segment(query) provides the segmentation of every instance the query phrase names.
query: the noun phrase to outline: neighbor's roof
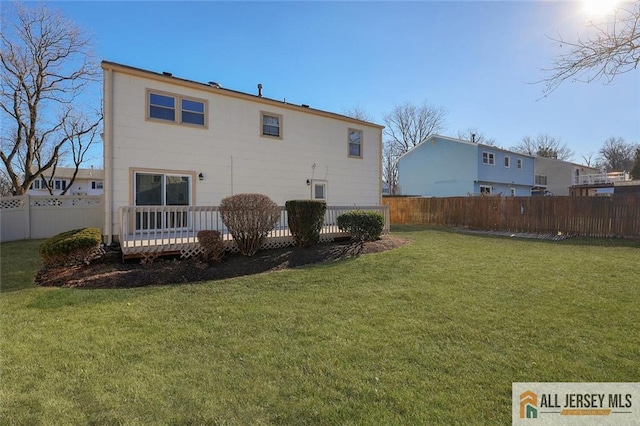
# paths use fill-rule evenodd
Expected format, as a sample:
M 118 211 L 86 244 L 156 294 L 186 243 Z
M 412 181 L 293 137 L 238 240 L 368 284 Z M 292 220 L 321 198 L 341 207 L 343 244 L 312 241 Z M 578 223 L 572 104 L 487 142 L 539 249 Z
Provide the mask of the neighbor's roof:
M 514 154 L 520 156 L 534 158 L 535 156 L 505 149 L 496 146 L 483 144 L 455 138 L 435 134 L 430 136 L 423 141 L 418 144 L 410 149 L 399 157 L 396 161 L 398 161 L 405 156 L 421 146 L 425 143 L 431 140 L 436 138 L 456 143 L 479 147 L 487 149 L 509 153 Z
M 160 73 L 117 63 L 103 60 L 100 66 L 105 70 L 112 70 L 138 76 L 181 85 L 218 94 L 286 108 L 312 114 L 359 124 L 363 124 L 381 129 L 385 128 L 384 126 L 343 115 L 331 112 L 313 108 L 303 104 L 299 105 L 234 90 L 225 88 L 216 83 L 204 83 L 177 77 L 174 77 L 171 73 L 165 72 Z
M 104 179 L 104 169 L 84 168 L 79 168 L 75 179 L 102 180 Z M 56 167 L 54 178 L 61 179 L 66 178 L 70 179 L 73 175 L 75 168 L 63 167 Z M 43 177 L 47 178 L 51 176 L 52 169 L 49 169 L 43 173 Z M 32 168 L 32 171 L 35 172 L 38 168 Z

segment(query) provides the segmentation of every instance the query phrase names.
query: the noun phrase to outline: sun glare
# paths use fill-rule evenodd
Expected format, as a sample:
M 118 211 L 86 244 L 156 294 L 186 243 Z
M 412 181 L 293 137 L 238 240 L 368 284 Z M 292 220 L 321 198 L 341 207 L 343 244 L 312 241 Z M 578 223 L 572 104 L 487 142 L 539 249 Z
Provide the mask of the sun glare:
M 613 13 L 618 2 L 617 0 L 583 0 L 583 10 L 586 15 L 591 16 L 601 16 L 613 14 Z

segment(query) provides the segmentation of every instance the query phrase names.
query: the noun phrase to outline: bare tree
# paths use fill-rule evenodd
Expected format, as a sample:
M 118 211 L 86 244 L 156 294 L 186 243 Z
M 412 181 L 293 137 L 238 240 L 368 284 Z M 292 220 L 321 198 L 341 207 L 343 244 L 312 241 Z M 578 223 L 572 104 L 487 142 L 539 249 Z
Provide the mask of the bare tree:
M 596 153 L 590 152 L 589 153 L 581 155 L 583 162 L 584 165 L 588 167 L 596 167 L 596 163 L 595 154 Z
M 396 195 L 398 192 L 398 172 L 397 161 L 400 156 L 394 147 L 393 144 L 387 143 L 383 150 L 383 178 L 389 187 L 389 195 Z
M 632 179 L 636 180 L 640 180 L 640 145 L 636 148 L 635 155 L 634 164 L 632 169 L 631 172 Z
M 13 194 L 13 186 L 10 181 L 6 175 L 6 173 L 4 170 L 0 169 L 0 197 L 12 196 Z
M 640 0 L 630 3 L 624 3 L 616 9 L 612 19 L 604 23 L 598 24 L 591 22 L 588 25 L 589 34 L 585 39 L 579 38 L 575 41 L 568 41 L 560 36 L 551 39 L 559 44 L 560 48 L 567 48 L 569 51 L 556 57 L 551 68 L 542 71 L 549 76 L 539 81 L 545 85 L 544 93 L 551 93 L 561 84 L 568 80 L 573 81 L 590 82 L 602 79 L 609 83 L 618 75 L 637 69 L 640 62 Z
M 418 106 L 408 102 L 395 106 L 391 112 L 386 115 L 383 120 L 385 124 L 385 134 L 387 137 L 387 143 L 391 144 L 398 155 L 400 155 L 422 142 L 432 135 L 441 132 L 444 128 L 446 113 L 442 107 L 433 106 L 424 101 L 422 105 Z
M 343 115 L 363 121 L 372 123 L 374 120 L 372 116 L 365 110 L 359 106 L 355 106 L 355 107 L 343 109 Z
M 545 133 L 546 134 L 538 134 L 535 139 L 529 136 L 524 136 L 521 140 L 520 144 L 511 149 L 517 152 L 520 152 L 524 154 L 563 160 L 569 160 L 573 157 L 574 153 L 566 144 L 562 144 L 560 140 Z
M 637 146 L 631 143 L 626 143 L 623 137 L 609 137 L 604 143 L 602 147 L 599 151 L 599 163 L 602 169 L 607 172 L 616 171 L 629 171 L 633 168 L 634 162 L 634 156 Z
M 2 66 L 0 70 L 2 93 L 0 97 L 0 111 L 3 123 L 0 155 L 7 175 L 17 195 L 24 194 L 34 180 L 38 179 L 43 173 L 57 166 L 65 156 L 86 152 L 87 146 L 93 142 L 102 115 L 97 110 L 89 114 L 89 110 L 82 107 L 79 100 L 92 83 L 98 81 L 98 67 L 93 63 L 89 52 L 90 40 L 75 24 L 42 5 L 30 9 L 19 3 L 15 3 L 15 14 L 3 13 L 2 22 L 0 61 Z M 76 168 L 80 165 L 73 157 Z M 78 112 L 79 108 L 85 109 L 83 113 Z
M 495 140 L 491 138 L 486 137 L 482 132 L 478 131 L 478 128 L 470 127 L 465 130 L 458 130 L 457 135 L 458 139 L 482 144 L 491 146 L 495 146 Z

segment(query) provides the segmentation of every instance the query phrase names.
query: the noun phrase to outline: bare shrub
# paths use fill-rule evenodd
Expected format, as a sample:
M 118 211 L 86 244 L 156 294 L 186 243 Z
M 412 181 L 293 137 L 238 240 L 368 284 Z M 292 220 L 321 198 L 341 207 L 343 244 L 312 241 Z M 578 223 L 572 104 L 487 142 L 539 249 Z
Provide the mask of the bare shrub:
M 277 222 L 281 214 L 280 209 L 277 204 L 268 197 L 261 194 L 237 194 L 223 199 L 220 204 L 219 211 L 223 222 L 233 237 L 235 243 L 242 255 L 251 256 L 257 252 L 268 234 L 273 228 Z
M 205 251 L 204 255 L 205 259 L 215 262 L 220 262 L 224 254 L 224 246 L 221 232 L 214 230 L 200 230 L 197 235 L 198 241 Z

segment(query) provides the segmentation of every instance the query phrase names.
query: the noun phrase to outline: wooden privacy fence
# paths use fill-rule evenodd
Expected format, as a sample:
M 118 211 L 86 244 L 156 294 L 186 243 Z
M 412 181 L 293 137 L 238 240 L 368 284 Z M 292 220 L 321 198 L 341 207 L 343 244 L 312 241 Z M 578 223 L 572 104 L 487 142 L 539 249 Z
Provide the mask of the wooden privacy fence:
M 434 198 L 402 197 L 383 197 L 383 204 L 390 207 L 390 220 L 392 224 L 425 224 L 463 227 L 486 230 L 535 233 L 554 233 L 559 232 L 584 236 L 640 237 L 640 196 L 636 195 L 613 196 L 609 197 L 579 197 L 563 196 L 541 197 L 517 197 L 481 196 Z

